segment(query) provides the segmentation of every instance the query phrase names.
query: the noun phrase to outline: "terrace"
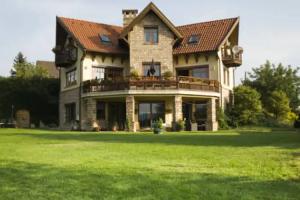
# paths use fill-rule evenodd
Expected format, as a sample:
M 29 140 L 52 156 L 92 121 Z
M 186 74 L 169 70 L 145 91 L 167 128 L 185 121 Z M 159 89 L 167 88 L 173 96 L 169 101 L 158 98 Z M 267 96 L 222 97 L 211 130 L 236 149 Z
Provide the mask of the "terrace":
M 133 77 L 117 78 L 113 80 L 106 79 L 100 80 L 88 80 L 83 82 L 83 93 L 96 92 L 110 91 L 129 90 L 176 90 L 180 89 L 191 90 L 204 91 L 219 92 L 220 87 L 220 83 L 216 80 L 211 80 L 192 77 L 186 76 L 168 77 L 168 78 L 160 76 L 161 77 L 147 77 L 142 76 L 138 77 Z

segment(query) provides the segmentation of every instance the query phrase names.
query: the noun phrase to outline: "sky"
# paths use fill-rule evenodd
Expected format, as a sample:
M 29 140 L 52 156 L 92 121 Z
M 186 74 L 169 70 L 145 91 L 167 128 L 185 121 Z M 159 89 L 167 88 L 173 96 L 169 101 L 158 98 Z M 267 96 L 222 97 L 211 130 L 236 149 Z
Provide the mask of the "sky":
M 216 0 L 212 1 L 202 0 L 186 0 L 182 1 L 168 0 L 152 0 L 170 20 L 176 25 L 180 25 L 224 18 L 240 16 L 240 26 L 239 45 L 243 47 L 244 51 L 243 58 L 243 65 L 236 70 L 236 81 L 239 82 L 244 76 L 245 72 L 250 71 L 252 67 L 257 67 L 264 63 L 267 59 L 274 63 L 282 63 L 285 65 L 291 65 L 295 67 L 300 67 L 300 0 L 287 0 L 283 1 L 275 0 Z M 1 0 L 0 15 L 0 76 L 8 76 L 15 56 L 20 50 L 27 57 L 28 61 L 33 62 L 37 60 L 54 60 L 54 55 L 51 50 L 55 44 L 55 24 L 56 16 L 61 16 L 117 25 L 122 25 L 122 9 L 137 9 L 140 11 L 151 1 L 147 0 L 40 0 Z

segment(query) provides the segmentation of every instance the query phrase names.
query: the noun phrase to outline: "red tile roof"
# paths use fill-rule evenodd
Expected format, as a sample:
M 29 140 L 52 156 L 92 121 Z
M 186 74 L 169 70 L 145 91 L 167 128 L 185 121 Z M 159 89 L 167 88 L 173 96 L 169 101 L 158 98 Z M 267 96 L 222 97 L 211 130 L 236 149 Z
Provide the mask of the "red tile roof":
M 58 20 L 61 21 L 67 30 L 74 35 L 74 36 L 79 42 L 87 51 L 107 53 L 116 53 L 127 54 L 129 51 L 124 48 L 120 47 L 119 42 L 119 36 L 123 28 L 118 26 L 103 24 L 86 21 L 61 17 L 58 17 Z M 100 41 L 99 34 L 107 35 L 111 40 L 113 44 L 104 44 Z
M 74 35 L 74 36 L 84 48 L 88 51 L 107 53 L 119 53 L 124 54 L 128 53 L 128 49 L 123 46 L 119 46 L 119 37 L 123 29 L 123 27 L 112 25 L 103 24 L 97 23 L 74 19 L 59 17 L 58 19 L 69 32 Z M 225 19 L 213 21 L 198 23 L 180 26 L 176 27 L 183 36 L 182 41 L 175 48 L 174 46 L 173 54 L 180 54 L 202 52 L 214 51 L 218 49 L 220 44 L 228 34 L 229 32 L 239 19 L 240 18 L 228 18 L 230 19 Z M 112 45 L 102 44 L 99 38 L 99 34 L 108 35 L 112 41 Z M 199 44 L 188 44 L 188 40 L 191 35 L 199 35 Z
M 213 51 L 217 50 L 222 41 L 223 41 L 239 18 L 232 18 L 228 19 L 225 19 L 213 21 L 199 23 L 180 26 L 176 27 L 181 33 L 183 35 L 183 39 L 179 45 L 174 48 L 173 54 L 181 54 L 199 52 L 204 52 Z M 199 40 L 198 44 L 188 44 L 189 37 L 193 35 L 199 36 Z

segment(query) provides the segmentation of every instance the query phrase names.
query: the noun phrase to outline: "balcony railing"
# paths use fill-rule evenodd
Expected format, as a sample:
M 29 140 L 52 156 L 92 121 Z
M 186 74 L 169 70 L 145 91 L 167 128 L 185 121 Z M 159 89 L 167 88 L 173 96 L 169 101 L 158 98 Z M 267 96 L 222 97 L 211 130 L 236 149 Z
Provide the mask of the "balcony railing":
M 215 80 L 202 79 L 193 77 L 180 76 L 176 77 L 167 77 L 169 78 L 161 77 L 149 77 L 121 78 L 113 80 L 90 80 L 83 82 L 83 93 L 96 92 L 110 91 L 131 90 L 170 90 L 183 89 L 203 91 L 208 91 L 219 92 L 220 86 L 219 82 Z
M 225 66 L 226 65 L 228 67 L 236 67 L 242 65 L 242 51 L 238 52 L 239 53 L 234 53 L 232 49 L 230 48 L 226 48 L 222 49 L 222 60 Z
M 55 63 L 57 66 L 64 67 L 74 64 L 77 60 L 77 50 L 74 48 L 70 49 L 66 49 L 57 51 L 55 51 Z

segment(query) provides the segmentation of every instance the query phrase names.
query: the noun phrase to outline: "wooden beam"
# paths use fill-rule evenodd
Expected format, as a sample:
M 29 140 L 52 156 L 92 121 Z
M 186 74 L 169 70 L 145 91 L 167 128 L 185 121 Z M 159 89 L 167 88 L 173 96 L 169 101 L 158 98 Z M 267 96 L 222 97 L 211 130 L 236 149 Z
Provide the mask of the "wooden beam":
M 175 64 L 178 65 L 178 61 L 179 57 L 178 59 L 179 56 L 175 55 L 174 60 L 175 60 Z
M 106 57 L 103 53 L 101 56 L 102 60 L 102 62 L 104 62 Z
M 185 60 L 186 64 L 188 64 L 189 56 L 189 54 L 185 54 Z

